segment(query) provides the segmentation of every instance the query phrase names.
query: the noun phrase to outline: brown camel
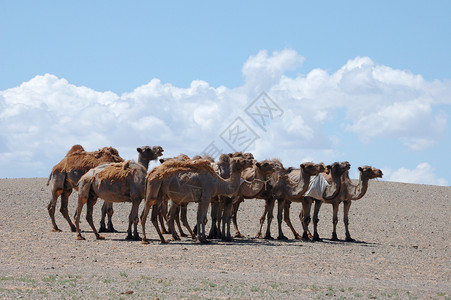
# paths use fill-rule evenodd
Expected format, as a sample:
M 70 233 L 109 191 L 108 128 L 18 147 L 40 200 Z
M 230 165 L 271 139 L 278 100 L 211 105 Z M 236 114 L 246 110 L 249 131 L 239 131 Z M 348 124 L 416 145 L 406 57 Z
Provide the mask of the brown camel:
M 225 234 L 225 238 L 227 241 L 231 240 L 230 231 L 230 222 L 232 219 L 235 229 L 235 237 L 243 237 L 238 228 L 237 219 L 237 214 L 240 204 L 246 199 L 259 199 L 264 198 L 271 188 L 269 180 L 273 173 L 280 171 L 281 167 L 277 161 L 270 160 L 267 160 L 254 164 L 252 168 L 246 169 L 240 174 L 247 184 L 242 184 L 236 196 L 232 198 L 225 197 L 224 201 L 223 228 L 222 232 L 224 237 L 224 227 L 227 223 L 227 233 Z
M 341 185 L 341 175 L 348 171 L 350 168 L 350 163 L 346 161 L 340 163 L 336 162 L 327 166 L 327 171 L 311 177 L 308 190 L 306 193 L 312 192 L 312 185 L 319 180 L 325 180 L 324 189 L 322 192 L 317 192 L 316 194 L 320 193 L 321 198 L 325 200 L 334 198 L 338 195 Z M 290 220 L 290 206 L 292 202 L 302 202 L 302 209 L 299 216 L 304 230 L 302 237 L 303 240 L 310 240 L 311 235 L 309 235 L 308 227 L 310 220 L 310 210 L 314 197 L 304 196 L 290 200 L 287 200 L 284 204 L 284 219 L 287 225 L 291 230 L 296 239 L 300 239 L 301 237 L 294 228 Z M 316 237 L 312 238 L 315 240 L 320 240 L 315 231 Z M 330 181 L 329 185 L 326 180 Z
M 349 177 L 349 172 L 347 171 L 341 175 L 341 185 L 340 190 L 337 196 L 331 199 L 326 199 L 323 201 L 315 201 L 315 209 L 313 218 L 314 224 L 314 231 L 317 232 L 316 228 L 318 221 L 318 215 L 322 202 L 329 203 L 333 205 L 333 231 L 331 240 L 336 241 L 338 240 L 336 232 L 336 226 L 338 222 L 338 211 L 339 205 L 342 201 L 344 205 L 344 216 L 343 220 L 345 227 L 346 236 L 345 241 L 350 242 L 356 241 L 350 235 L 348 226 L 349 224 L 349 210 L 352 202 L 350 201 L 361 199 L 365 194 L 368 188 L 368 183 L 370 179 L 378 178 L 382 178 L 383 174 L 381 170 L 370 166 L 363 166 L 358 168 L 360 174 L 359 183 L 355 186 Z
M 296 168 L 281 169 L 278 173 L 277 179 L 273 175 L 272 190 L 272 195 L 274 199 L 277 199 L 278 203 L 278 233 L 279 231 L 278 239 L 288 239 L 282 232 L 282 217 L 284 202 L 287 201 L 298 201 L 302 197 L 309 187 L 310 177 L 325 171 L 326 167 L 323 163 L 317 164 L 308 162 L 300 165 L 300 169 Z M 267 209 L 272 209 L 270 205 Z M 272 208 L 274 205 L 273 201 Z M 262 217 L 263 219 L 265 212 Z
M 224 206 L 226 202 L 232 201 L 231 197 L 222 196 L 213 197 L 211 204 L 211 215 L 212 221 L 208 238 L 220 238 L 225 239 L 226 237 L 224 234 L 224 226 L 222 233 L 220 229 L 222 220 L 224 216 Z M 218 162 L 213 164 L 213 166 L 216 172 L 221 178 L 226 179 L 230 178 L 230 159 L 236 157 L 240 157 L 253 160 L 254 158 L 253 153 L 248 153 L 236 152 L 234 153 L 224 154 L 220 155 Z M 254 183 L 243 180 L 242 186 L 240 188 L 241 190 L 245 190 L 246 193 L 255 194 L 263 186 L 263 182 L 259 180 Z
M 231 159 L 231 176 L 227 181 L 218 176 L 208 160 L 182 161 L 169 161 L 161 165 L 154 168 L 147 176 L 146 201 L 141 217 L 141 221 L 143 230 L 143 243 L 147 243 L 145 231 L 145 224 L 151 206 L 157 203 L 170 199 L 175 203 L 179 205 L 183 203 L 198 202 L 197 227 L 197 232 L 198 240 L 202 243 L 206 242 L 205 229 L 205 224 L 204 222 L 212 197 L 219 195 L 234 195 L 239 189 L 241 183 L 240 172 L 253 164 L 252 160 L 239 157 Z M 162 234 L 156 221 L 158 213 L 158 209 L 153 208 L 151 219 L 162 243 L 166 242 Z
M 81 145 L 74 145 L 60 162 L 53 167 L 47 183 L 48 186 L 51 181 L 51 189 L 52 197 L 47 207 L 49 215 L 51 219 L 54 232 L 61 231 L 58 227 L 55 220 L 55 211 L 58 197 L 61 196 L 61 206 L 60 211 L 69 224 L 71 231 L 75 232 L 76 229 L 69 216 L 68 209 L 68 201 L 73 189 L 78 190 L 78 181 L 87 171 L 101 164 L 112 162 L 122 162 L 123 160 L 116 149 L 112 147 L 105 147 L 93 152 L 86 152 Z
M 93 208 L 98 198 L 102 198 L 107 202 L 132 202 L 132 208 L 129 217 L 129 224 L 126 239 L 140 240 L 137 229 L 139 204 L 145 196 L 145 179 L 149 162 L 158 158 L 164 150 L 159 146 L 150 147 L 145 146 L 137 149 L 139 156 L 138 162 L 130 160 L 125 162 L 105 164 L 92 169 L 80 178 L 79 185 L 79 192 L 76 223 L 77 239 L 84 239 L 80 233 L 79 222 L 82 209 L 85 203 L 87 204 L 87 211 L 86 218 L 94 233 L 97 239 L 103 239 L 97 231 L 92 221 L 92 216 Z M 134 227 L 133 237 L 131 231 L 132 223 Z

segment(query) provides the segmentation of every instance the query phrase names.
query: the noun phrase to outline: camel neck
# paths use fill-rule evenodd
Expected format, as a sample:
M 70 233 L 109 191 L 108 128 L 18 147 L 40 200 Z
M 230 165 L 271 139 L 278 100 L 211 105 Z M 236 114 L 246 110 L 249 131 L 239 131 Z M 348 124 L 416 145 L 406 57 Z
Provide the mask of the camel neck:
M 368 188 L 368 178 L 365 177 L 361 174 L 360 173 L 359 181 L 358 185 L 354 186 L 353 185 L 353 190 L 351 194 L 350 193 L 351 199 L 352 200 L 358 200 L 362 198 L 366 193 Z
M 139 156 L 138 160 L 139 164 L 141 164 L 147 171 L 148 169 L 148 168 L 150 160 L 148 159 L 142 158 L 144 157 Z
M 222 179 L 222 178 L 218 176 L 219 181 L 218 188 L 218 194 L 223 195 L 232 195 L 236 193 L 237 192 L 240 185 L 240 178 L 241 180 L 240 173 L 241 173 L 237 168 L 236 164 L 232 161 L 230 164 L 230 177 L 227 179 Z
M 332 179 L 332 183 L 326 187 L 326 188 L 323 193 L 323 199 L 328 200 L 335 198 L 338 194 L 340 190 L 341 180 L 341 176 L 339 176 L 334 172 L 331 173 Z M 317 176 L 322 176 L 321 174 Z

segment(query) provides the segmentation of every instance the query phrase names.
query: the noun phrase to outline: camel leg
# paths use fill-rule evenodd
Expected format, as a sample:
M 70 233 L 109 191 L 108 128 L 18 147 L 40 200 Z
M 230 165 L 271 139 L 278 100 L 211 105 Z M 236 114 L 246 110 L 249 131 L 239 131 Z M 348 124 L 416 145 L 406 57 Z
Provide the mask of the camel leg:
M 142 238 L 140 238 L 138 233 L 136 223 L 137 225 L 138 212 L 140 201 L 140 199 L 133 199 L 132 202 L 132 207 L 129 216 L 129 222 L 127 232 L 126 240 L 139 240 Z M 134 232 L 132 236 L 132 228 L 131 230 L 132 224 L 134 227 Z
M 207 214 L 209 205 L 212 197 L 208 197 L 202 196 L 198 205 L 197 220 L 197 233 L 198 239 L 200 243 L 206 243 L 208 242 L 206 238 L 205 231 L 205 221 L 204 223 Z
M 292 232 L 294 236 L 295 239 L 301 239 L 301 237 L 295 229 L 291 222 L 290 215 L 290 213 L 291 201 L 285 200 L 283 206 L 283 217 L 285 222 Z M 286 240 L 286 237 L 285 238 Z
M 187 217 L 187 204 L 183 204 L 180 209 L 181 217 L 181 219 L 182 223 L 189 232 L 192 238 L 195 239 L 195 234 L 191 228 L 188 222 Z
M 333 205 L 333 230 L 331 240 L 334 241 L 338 241 L 337 232 L 336 234 L 336 229 L 338 221 L 338 213 L 339 203 L 334 202 L 332 205 Z
M 158 224 L 158 217 L 160 213 L 161 209 L 161 204 L 158 204 L 158 202 L 152 206 L 152 209 L 151 220 L 160 238 L 162 244 L 163 243 L 167 243 L 167 242 L 164 238 L 160 230 L 160 228 Z
M 268 206 L 264 208 L 268 210 L 266 212 L 267 214 L 267 227 L 264 239 L 273 239 L 271 235 L 271 224 L 274 217 L 273 212 L 276 199 L 272 198 L 266 201 L 268 201 L 269 202 L 265 203 L 265 207 L 266 205 Z
M 104 239 L 104 237 L 99 235 L 98 231 L 97 230 L 95 227 L 92 216 L 93 216 L 93 210 L 94 206 L 97 201 L 97 197 L 91 197 L 91 195 L 88 199 L 87 204 L 87 208 L 86 219 L 88 223 L 92 229 L 96 237 L 96 239 Z
M 76 237 L 77 240 L 85 240 L 85 239 L 81 234 L 79 226 L 82 209 L 85 203 L 87 203 L 87 198 L 85 198 L 80 195 L 79 195 L 77 208 L 75 216 Z
M 319 216 L 319 211 L 321 207 L 323 202 L 320 200 L 315 200 L 314 212 L 313 219 L 314 232 L 313 239 L 315 241 L 322 241 L 322 240 L 319 236 L 317 229 L 317 228 L 319 221 L 318 214 Z
M 239 201 L 233 204 L 232 219 L 233 224 L 235 229 L 235 237 L 243 238 L 245 236 L 241 234 L 238 228 L 237 221 L 237 214 L 240 205 L 243 200 L 241 198 Z
M 259 238 L 263 238 L 262 232 L 262 228 L 268 211 L 269 200 L 266 199 L 265 202 L 265 206 L 264 211 L 261 217 L 260 218 L 260 224 L 259 231 L 257 233 L 256 237 Z
M 62 194 L 63 190 L 61 189 L 59 190 L 52 190 L 52 197 L 47 207 L 48 212 L 51 219 L 52 225 L 52 231 L 55 232 L 61 232 L 61 231 L 57 226 L 55 219 L 55 213 L 56 205 L 58 197 Z
M 211 222 L 210 231 L 208 237 L 210 239 L 217 238 L 218 236 L 217 220 L 219 207 L 219 203 L 216 201 L 215 201 L 211 203 Z
M 355 242 L 355 240 L 351 237 L 348 226 L 349 226 L 349 212 L 352 202 L 350 201 L 345 201 L 343 202 L 344 208 L 344 220 L 343 218 L 345 229 L 346 235 L 346 239 L 344 239 L 348 242 Z
M 175 218 L 176 223 L 181 237 L 187 237 L 187 234 L 184 233 L 181 224 L 181 212 L 183 205 L 183 204 L 181 205 L 176 207 L 176 211 Z
M 112 217 L 114 213 L 113 207 L 113 203 L 111 202 L 104 201 L 101 210 L 101 218 L 99 232 L 118 232 L 114 228 L 112 221 Z M 106 227 L 105 223 L 105 217 L 108 216 L 108 223 Z
M 288 238 L 283 234 L 282 227 L 282 222 L 284 206 L 287 205 L 285 200 L 278 199 L 277 201 L 278 203 L 278 210 L 277 214 L 278 228 L 278 232 L 279 232 L 277 240 L 285 240 Z M 288 210 L 287 212 L 289 216 L 289 204 L 288 206 Z
M 300 219 L 303 227 L 303 231 L 302 240 L 307 241 L 311 239 L 312 238 L 308 228 L 309 224 L 311 220 L 310 214 L 312 202 L 311 198 L 305 196 L 302 202 L 302 209 L 299 216 Z
M 223 230 L 222 231 L 222 238 L 224 241 L 231 242 L 232 240 L 230 232 L 231 215 L 233 208 L 233 199 L 229 197 L 224 197 L 224 207 L 222 219 Z
M 68 206 L 69 198 L 72 192 L 72 187 L 65 185 L 64 191 L 62 192 L 61 197 L 61 204 L 60 211 L 61 213 L 67 221 L 70 227 L 72 232 L 75 232 L 76 230 L 75 226 L 71 220 L 70 215 L 69 217 Z
M 165 203 L 162 203 L 160 208 L 160 212 L 158 216 L 158 220 L 161 226 L 161 232 L 164 234 L 169 234 L 170 228 L 168 231 L 166 228 L 164 224 L 165 224 L 165 220 L 168 220 L 167 216 L 168 214 L 168 203 L 166 200 Z
M 150 204 L 147 200 L 144 204 L 144 207 L 140 217 L 142 228 L 143 233 L 142 242 L 143 244 L 147 244 L 148 242 L 147 237 L 146 239 L 145 226 L 146 222 L 150 208 L 151 205 Z
M 178 205 L 174 203 L 173 202 L 169 210 L 169 231 L 171 232 L 174 239 L 175 240 L 180 240 L 180 238 L 177 233 L 175 229 L 174 222 L 174 220 L 176 217 Z

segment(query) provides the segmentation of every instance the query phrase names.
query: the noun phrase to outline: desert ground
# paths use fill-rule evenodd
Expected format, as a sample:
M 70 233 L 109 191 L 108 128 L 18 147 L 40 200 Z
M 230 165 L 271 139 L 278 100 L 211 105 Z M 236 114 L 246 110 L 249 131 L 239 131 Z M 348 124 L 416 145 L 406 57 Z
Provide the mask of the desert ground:
M 319 233 L 324 242 L 305 242 L 295 239 L 285 224 L 283 230 L 289 241 L 267 240 L 255 238 L 264 204 L 263 200 L 247 200 L 241 205 L 238 217 L 240 228 L 245 237 L 229 242 L 214 240 L 207 244 L 200 244 L 188 238 L 162 245 L 149 219 L 146 229 L 152 243 L 143 246 L 140 241 L 125 241 L 130 203 L 115 204 L 114 224 L 119 233 L 104 233 L 106 240 L 96 240 L 85 219 L 86 207 L 83 211 L 81 226 L 85 240 L 77 240 L 57 208 L 56 221 L 62 232 L 52 232 L 50 219 L 46 207 L 50 199 L 50 189 L 46 184 L 47 178 L 0 179 L 0 299 L 37 299 L 41 298 L 62 299 L 90 299 L 94 298 L 123 299 L 345 299 L 451 299 L 451 188 L 377 181 L 371 181 L 367 195 L 353 203 L 350 212 L 350 233 L 357 242 L 344 242 L 344 228 L 342 220 L 342 207 L 339 214 L 338 235 L 340 242 L 330 241 L 332 229 L 332 205 L 324 204 L 320 214 Z M 290 217 L 297 230 L 301 232 L 299 217 L 300 203 L 293 203 Z M 94 224 L 99 225 L 102 200 L 95 205 Z M 77 195 L 75 191 L 70 198 L 70 215 L 74 214 Z M 190 224 L 194 225 L 196 205 L 189 205 Z M 275 218 L 272 228 L 272 236 L 277 237 L 277 222 Z

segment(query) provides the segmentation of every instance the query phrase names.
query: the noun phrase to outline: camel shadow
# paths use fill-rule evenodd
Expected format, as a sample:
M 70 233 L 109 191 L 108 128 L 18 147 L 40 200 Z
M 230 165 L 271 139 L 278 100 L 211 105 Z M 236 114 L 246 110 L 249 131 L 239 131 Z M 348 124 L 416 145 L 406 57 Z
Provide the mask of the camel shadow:
M 303 245 L 295 240 L 268 240 L 257 238 L 237 238 L 230 241 L 224 241 L 220 239 L 210 239 L 205 243 L 199 243 L 198 241 L 190 239 L 174 240 L 170 240 L 168 244 L 183 245 L 187 246 L 191 245 L 222 246 L 226 245 L 241 246 L 267 246 L 272 247 L 289 246 L 293 246 L 298 247 Z
M 314 243 L 322 243 L 331 244 L 350 245 L 354 245 L 352 244 L 360 245 L 366 247 L 376 247 L 380 245 L 381 244 L 369 242 L 357 240 L 352 241 L 340 240 L 324 239 L 323 237 L 322 241 L 314 241 Z

